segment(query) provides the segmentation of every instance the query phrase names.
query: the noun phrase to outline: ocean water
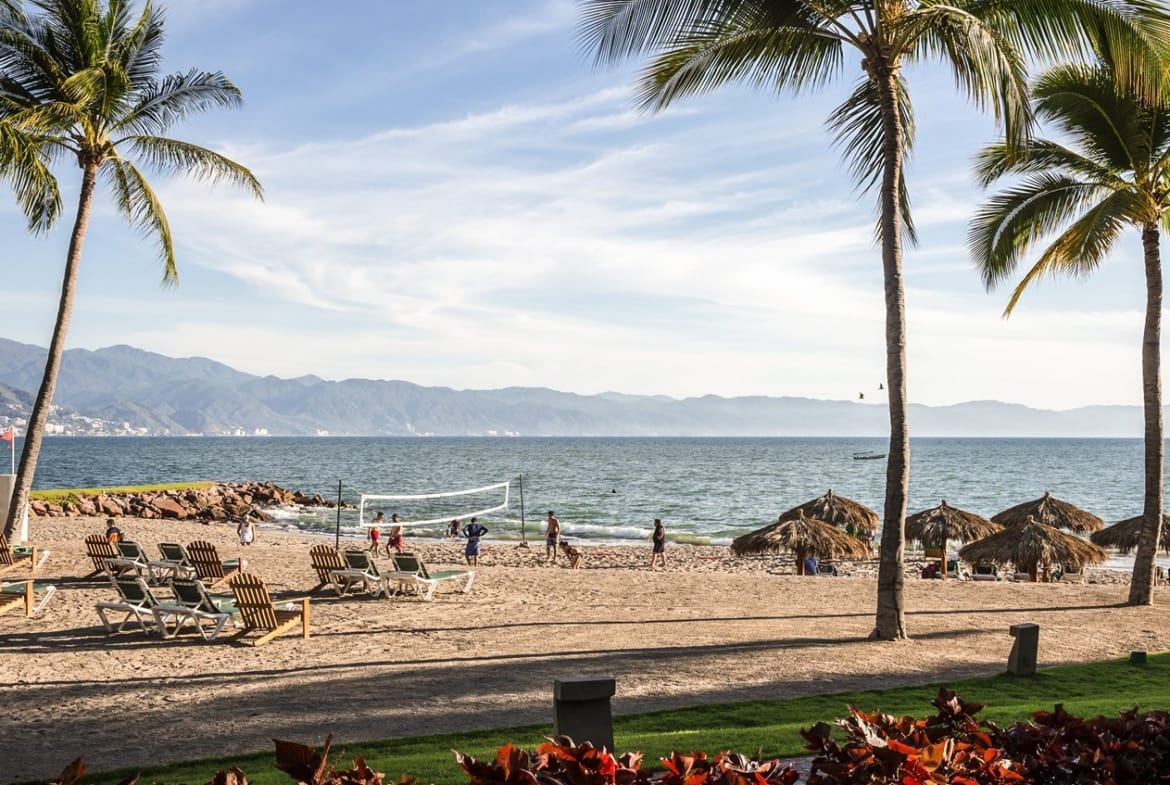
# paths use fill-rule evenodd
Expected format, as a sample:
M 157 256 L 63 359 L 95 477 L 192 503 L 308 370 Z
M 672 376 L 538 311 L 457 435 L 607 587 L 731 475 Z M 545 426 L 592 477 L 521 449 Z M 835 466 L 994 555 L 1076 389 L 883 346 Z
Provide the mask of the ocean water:
M 271 481 L 286 488 L 337 500 L 356 506 L 362 494 L 425 494 L 470 489 L 510 480 L 507 509 L 482 517 L 496 539 L 518 539 L 539 532 L 547 510 L 555 510 L 568 537 L 608 541 L 648 539 L 654 517 L 663 518 L 672 541 L 719 544 L 774 520 L 779 513 L 832 490 L 881 512 L 884 496 L 885 460 L 853 461 L 854 451 L 886 451 L 882 439 L 757 438 L 54 438 L 44 440 L 34 487 L 41 489 L 103 487 L 189 481 Z M 932 507 L 945 498 L 949 504 L 987 516 L 1048 491 L 1096 514 L 1108 524 L 1140 513 L 1142 504 L 1142 442 L 1138 439 L 913 439 L 909 512 Z M 397 512 L 407 521 L 461 517 L 504 502 L 503 489 L 435 500 L 378 501 L 366 508 Z M 285 525 L 332 531 L 339 518 L 336 510 L 282 512 Z M 357 533 L 358 516 L 355 509 L 341 510 L 342 531 Z M 441 536 L 441 523 L 411 527 L 412 536 Z

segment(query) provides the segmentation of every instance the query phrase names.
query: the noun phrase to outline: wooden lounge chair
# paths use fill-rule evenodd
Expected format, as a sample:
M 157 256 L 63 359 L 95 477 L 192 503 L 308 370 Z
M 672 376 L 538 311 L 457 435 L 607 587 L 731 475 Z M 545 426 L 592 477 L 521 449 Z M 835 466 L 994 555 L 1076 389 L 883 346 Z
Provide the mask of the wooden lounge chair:
M 10 545 L 5 535 L 0 534 L 0 575 L 7 573 L 22 567 L 29 567 L 31 571 L 35 571 L 42 563 L 49 553 L 45 551 L 38 562 L 38 551 L 35 546 L 27 547 L 14 547 Z
M 400 553 L 393 557 L 395 571 L 384 578 L 387 583 L 393 582 L 399 591 L 407 592 L 412 591 L 419 593 L 424 601 L 429 601 L 433 596 L 439 584 L 443 582 L 467 579 L 461 591 L 465 594 L 471 590 L 475 575 L 474 571 L 461 569 L 441 570 L 429 571 L 421 560 L 411 553 Z
M 159 543 L 158 547 L 162 558 L 155 560 L 148 561 L 147 566 L 151 583 L 161 583 L 172 578 L 192 578 L 196 573 L 195 568 L 191 563 L 183 546 L 178 543 Z
M 108 559 L 120 559 L 120 554 L 113 544 L 102 534 L 95 534 L 85 537 L 87 555 L 92 561 L 95 570 L 83 577 L 91 578 L 104 573 L 109 573 L 112 569 L 105 564 Z M 120 568 L 115 568 L 114 573 L 125 572 Z
M 154 621 L 153 608 L 162 604 L 154 595 L 151 589 L 143 578 L 137 575 L 114 575 L 111 579 L 120 599 L 116 601 L 102 601 L 97 603 L 95 607 L 108 634 L 121 631 L 131 619 L 135 620 L 143 632 L 150 632 Z M 107 615 L 107 611 L 122 612 L 126 614 L 121 623 L 115 628 Z
M 331 573 L 336 570 L 343 570 L 348 567 L 337 549 L 329 545 L 321 544 L 310 549 L 310 559 L 312 568 L 316 572 L 319 582 L 310 592 L 316 592 L 327 586 L 335 586 L 336 580 Z
M 274 604 L 263 581 L 257 576 L 240 572 L 230 579 L 230 584 L 244 629 L 237 637 L 241 638 L 255 630 L 266 633 L 251 642 L 255 646 L 262 645 L 277 636 L 301 626 L 303 638 L 307 639 L 310 635 L 310 601 L 308 597 L 300 598 L 279 609 Z
M 211 596 L 204 585 L 196 579 L 178 577 L 170 581 L 175 600 L 156 606 L 151 609 L 162 638 L 173 638 L 189 622 L 205 641 L 215 640 L 229 621 L 240 613 L 233 600 L 227 598 L 219 599 Z M 214 625 L 210 632 L 203 626 L 203 622 L 210 622 Z M 175 622 L 173 630 L 168 631 L 168 623 L 171 619 Z
M 26 617 L 31 617 L 41 612 L 55 592 L 57 587 L 50 585 L 36 584 L 31 580 L 8 583 L 0 583 L 0 615 L 23 606 Z M 43 592 L 40 600 L 35 599 L 38 591 Z
M 211 543 L 203 541 L 194 541 L 187 548 L 187 556 L 197 576 L 210 590 L 227 581 L 247 566 L 245 561 L 240 559 L 228 560 L 220 560 L 215 546 Z
M 371 559 L 369 553 L 363 550 L 346 550 L 342 555 L 346 565 L 341 569 L 335 569 L 331 571 L 332 582 L 338 596 L 342 596 L 359 585 L 374 597 L 384 592 L 385 587 L 383 577 L 377 566 Z

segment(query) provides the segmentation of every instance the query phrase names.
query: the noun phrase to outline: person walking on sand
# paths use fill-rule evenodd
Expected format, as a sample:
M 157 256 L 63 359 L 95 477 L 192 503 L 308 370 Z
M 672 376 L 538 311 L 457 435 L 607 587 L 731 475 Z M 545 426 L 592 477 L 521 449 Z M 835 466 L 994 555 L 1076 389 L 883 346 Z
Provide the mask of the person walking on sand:
M 391 557 L 391 547 L 398 553 L 402 553 L 405 549 L 403 531 L 398 514 L 394 513 L 391 517 L 391 524 L 393 524 L 387 534 L 387 541 L 385 547 L 385 552 L 387 557 Z
M 372 520 L 368 528 L 368 533 L 369 545 L 367 550 L 372 554 L 376 556 L 379 550 L 380 538 L 380 530 L 379 526 L 385 522 L 384 513 L 379 510 Z
M 465 555 L 466 561 L 469 566 L 477 566 L 480 553 L 480 538 L 489 531 L 487 528 L 479 524 L 476 517 L 472 517 L 468 525 L 464 527 L 463 534 L 467 539 L 467 543 L 465 549 Z
M 561 527 L 559 520 L 556 516 L 554 511 L 549 510 L 547 517 L 547 525 L 545 534 L 546 540 L 546 562 L 551 563 L 556 563 L 558 543 L 560 538 Z
M 666 538 L 665 529 L 661 519 L 656 518 L 654 521 L 654 529 L 652 535 L 652 551 L 650 565 L 652 570 L 659 562 L 665 570 L 666 566 L 665 553 L 664 551 Z
M 241 546 L 249 546 L 254 542 L 255 536 L 255 528 L 253 523 L 246 516 L 239 524 L 237 528 L 237 532 Z

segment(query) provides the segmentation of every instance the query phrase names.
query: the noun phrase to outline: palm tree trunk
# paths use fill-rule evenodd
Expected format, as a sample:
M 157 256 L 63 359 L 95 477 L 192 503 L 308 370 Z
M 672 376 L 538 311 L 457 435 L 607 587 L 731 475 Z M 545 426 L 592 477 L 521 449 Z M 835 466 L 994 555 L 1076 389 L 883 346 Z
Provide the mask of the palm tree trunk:
M 78 211 L 72 231 L 55 326 L 49 348 L 43 378 L 28 421 L 12 501 L 4 529 L 5 536 L 13 537 L 29 498 L 45 427 L 49 414 L 65 346 L 66 338 L 71 319 L 74 296 L 83 246 L 90 215 L 99 164 L 95 162 L 84 165 Z
M 1143 226 L 1142 236 L 1147 286 L 1147 304 L 1143 337 L 1142 362 L 1144 416 L 1144 454 L 1145 486 L 1143 512 L 1144 521 L 1137 545 L 1128 601 L 1130 605 L 1152 605 L 1153 578 L 1162 522 L 1164 481 L 1164 432 L 1160 372 L 1160 330 L 1163 290 L 1159 243 L 1159 224 L 1151 223 Z
M 906 330 L 901 235 L 903 229 L 899 194 L 903 159 L 901 119 L 897 102 L 896 70 L 884 61 L 871 60 L 870 75 L 879 89 L 883 127 L 883 172 L 880 199 L 880 225 L 886 313 L 886 352 L 888 401 L 890 430 L 879 566 L 875 627 L 869 637 L 882 640 L 895 640 L 907 637 L 903 601 L 904 530 L 909 480 L 909 442 L 906 403 Z

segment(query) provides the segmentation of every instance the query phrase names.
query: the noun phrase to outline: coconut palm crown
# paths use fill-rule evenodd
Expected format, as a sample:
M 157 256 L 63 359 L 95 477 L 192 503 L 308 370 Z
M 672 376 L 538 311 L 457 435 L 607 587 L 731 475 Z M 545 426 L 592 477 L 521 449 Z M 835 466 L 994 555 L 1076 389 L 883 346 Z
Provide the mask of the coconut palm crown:
M 1010 278 L 1024 257 L 1039 245 L 1039 257 L 1015 287 L 1004 313 L 1010 314 L 1029 285 L 1048 275 L 1088 276 L 1108 257 L 1125 231 L 1141 239 L 1146 282 L 1146 307 L 1142 343 L 1144 431 L 1144 479 L 1143 518 L 1147 521 L 1138 542 L 1128 603 L 1152 603 L 1154 566 L 1164 506 L 1164 428 L 1161 395 L 1161 325 L 1163 281 L 1160 257 L 1160 234 L 1167 227 L 1170 204 L 1170 97 L 1152 99 L 1119 83 L 1116 66 L 1104 58 L 1095 65 L 1065 65 L 1044 73 L 1035 86 L 1036 111 L 1064 140 L 1034 139 L 1021 156 L 1002 145 L 988 146 L 978 157 L 978 173 L 985 187 L 1008 175 L 1021 178 L 995 195 L 977 211 L 969 232 L 969 246 L 975 263 L 989 289 Z
M 46 168 L 49 163 L 72 161 L 82 170 L 78 209 L 71 234 L 58 310 L 42 382 L 28 422 L 13 499 L 4 532 L 11 534 L 27 500 L 68 331 L 84 240 L 99 178 L 110 188 L 116 208 L 131 224 L 156 240 L 165 283 L 174 284 L 178 278 L 173 238 L 162 204 L 139 166 L 167 175 L 185 175 L 212 182 L 227 181 L 261 197 L 261 186 L 249 170 L 216 151 L 163 135 L 192 113 L 241 105 L 241 92 L 222 74 L 193 70 L 162 77 L 163 15 L 149 0 L 136 15 L 129 0 L 32 0 L 0 16 L 0 174 L 12 183 L 32 229 L 48 228 L 56 214 L 56 184 Z
M 891 639 L 906 637 L 903 597 L 904 523 L 909 482 L 909 435 L 907 423 L 906 328 L 902 257 L 902 238 L 915 239 L 902 166 L 914 140 L 913 112 L 903 66 L 916 61 L 938 62 L 951 71 L 958 87 L 977 107 L 990 109 L 1003 125 L 1007 139 L 1016 144 L 1027 139 L 1031 118 L 1024 62 L 1026 57 L 1088 56 L 1102 46 L 1120 54 L 1122 76 L 1147 90 L 1150 76 L 1158 76 L 1170 30 L 1164 7 L 1146 0 L 1016 0 L 1003 4 L 980 0 L 596 0 L 582 0 L 581 38 L 601 62 L 614 62 L 645 52 L 651 54 L 639 86 L 642 107 L 656 111 L 683 97 L 706 93 L 733 82 L 795 95 L 829 85 L 860 60 L 860 79 L 827 121 L 860 189 L 877 191 L 877 237 L 881 250 L 885 297 L 886 364 L 890 430 L 874 638 Z

